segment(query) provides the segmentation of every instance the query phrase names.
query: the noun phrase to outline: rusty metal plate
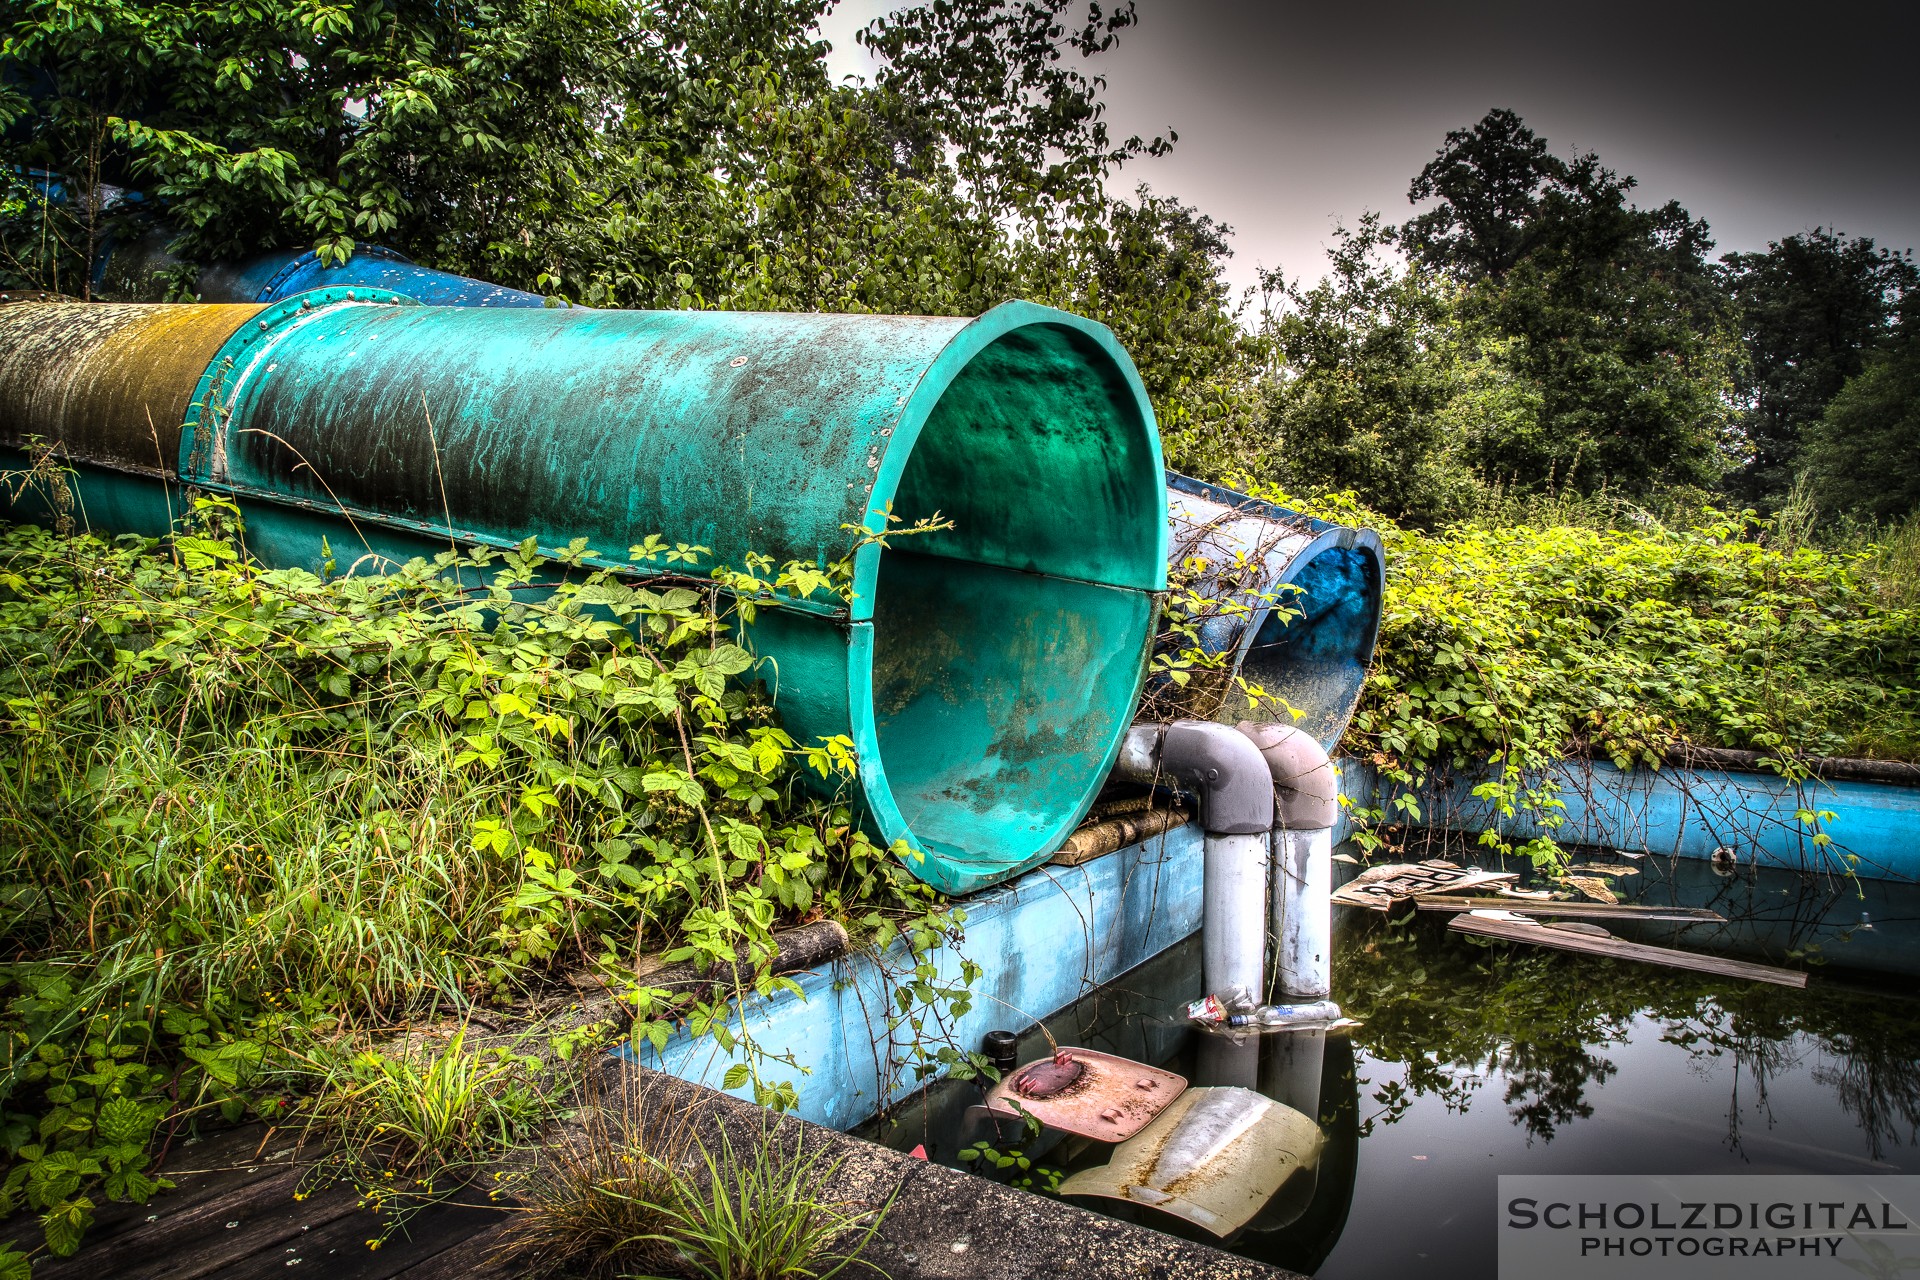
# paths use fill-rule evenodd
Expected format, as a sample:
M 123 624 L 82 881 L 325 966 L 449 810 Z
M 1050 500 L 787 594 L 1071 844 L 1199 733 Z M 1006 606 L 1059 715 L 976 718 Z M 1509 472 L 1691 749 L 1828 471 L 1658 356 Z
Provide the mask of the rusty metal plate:
M 61 458 L 139 475 L 169 477 L 178 465 L 180 433 L 196 384 L 223 343 L 261 310 L 256 305 L 12 303 L 0 309 L 0 442 L 18 447 L 31 434 L 57 446 Z
M 1069 1086 L 1047 1097 L 1025 1098 L 1014 1090 L 1021 1071 L 1011 1073 L 990 1091 L 985 1105 L 997 1116 L 1019 1119 L 1023 1112 L 1051 1128 L 1106 1142 L 1121 1142 L 1136 1135 L 1187 1090 L 1186 1078 L 1173 1073 L 1089 1049 L 1073 1048 L 1062 1050 L 1084 1069 Z

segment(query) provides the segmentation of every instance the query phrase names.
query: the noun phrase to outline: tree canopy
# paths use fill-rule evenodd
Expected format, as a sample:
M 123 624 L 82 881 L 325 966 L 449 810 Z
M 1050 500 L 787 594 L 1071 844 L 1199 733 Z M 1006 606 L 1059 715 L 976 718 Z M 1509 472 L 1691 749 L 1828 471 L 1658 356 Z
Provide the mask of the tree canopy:
M 1806 472 L 1816 497 L 1825 508 L 1869 520 L 1897 520 L 1920 509 L 1920 379 L 1920 325 L 1911 314 L 1885 348 L 1866 356 L 1863 370 L 1844 385 L 1807 433 Z
M 1792 488 L 1805 438 L 1848 381 L 1861 373 L 1870 352 L 1888 343 L 1902 302 L 1920 283 L 1911 255 L 1878 248 L 1872 239 L 1819 228 L 1771 243 L 1765 253 L 1728 254 L 1724 259 L 1729 290 L 1739 307 L 1747 358 L 1738 385 L 1746 459 L 1728 480 L 1734 496 L 1765 508 L 1779 503 Z

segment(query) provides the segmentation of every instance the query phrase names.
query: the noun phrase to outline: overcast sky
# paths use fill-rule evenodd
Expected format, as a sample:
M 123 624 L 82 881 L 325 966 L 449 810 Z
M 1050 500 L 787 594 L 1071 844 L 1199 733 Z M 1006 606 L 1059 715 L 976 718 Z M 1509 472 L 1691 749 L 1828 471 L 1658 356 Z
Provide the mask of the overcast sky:
M 1129 165 L 1121 183 L 1146 182 L 1233 226 L 1235 255 L 1227 274 L 1236 288 L 1251 283 L 1256 263 L 1312 279 L 1323 273 L 1329 230 L 1371 208 L 1398 222 L 1408 216 L 1407 185 L 1452 128 L 1471 124 L 1493 106 L 1512 107 L 1561 155 L 1594 150 L 1611 169 L 1639 178 L 1638 204 L 1677 200 L 1710 223 L 1720 250 L 1756 249 L 1795 231 L 1823 224 L 1897 248 L 1920 246 L 1920 4 L 1846 0 L 1825 4 L 1705 4 L 1692 0 L 1618 0 L 1603 6 L 1493 0 L 1303 4 L 1236 0 L 1139 0 L 1140 24 L 1095 65 L 1108 79 L 1109 122 L 1118 136 L 1178 130 L 1173 154 Z M 845 0 L 822 30 L 835 45 L 835 74 L 871 70 L 850 35 L 870 18 L 900 5 L 885 0 Z

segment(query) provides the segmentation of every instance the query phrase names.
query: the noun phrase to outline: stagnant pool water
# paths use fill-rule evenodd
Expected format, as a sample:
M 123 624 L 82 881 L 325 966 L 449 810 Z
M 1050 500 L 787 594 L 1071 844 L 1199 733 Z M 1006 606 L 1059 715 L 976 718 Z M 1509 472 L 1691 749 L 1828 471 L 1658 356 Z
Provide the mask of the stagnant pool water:
M 1172 1069 L 1198 1084 L 1247 1083 L 1301 1110 L 1316 1108 L 1328 1141 L 1316 1172 L 1297 1175 L 1250 1224 L 1224 1242 L 1143 1208 L 1092 1198 L 1084 1206 L 1213 1243 L 1236 1253 L 1331 1280 L 1388 1275 L 1483 1278 L 1495 1273 L 1496 1176 L 1503 1173 L 1920 1173 L 1920 887 L 1750 871 L 1719 874 L 1706 862 L 1644 858 L 1617 884 L 1625 900 L 1716 908 L 1728 926 L 1607 925 L 1620 936 L 1810 969 L 1809 987 L 1799 990 L 1506 944 L 1484 944 L 1447 931 L 1444 914 L 1337 910 L 1334 996 L 1363 1026 L 1327 1036 L 1269 1036 L 1238 1052 L 1188 1028 L 1179 1009 L 1201 993 L 1197 937 L 1093 993 L 1046 1025 L 1060 1044 L 1094 1048 Z M 1080 1139 L 1027 1138 L 967 1110 L 983 1096 L 979 1085 L 947 1081 L 868 1129 L 866 1136 L 949 1163 L 981 1139 L 1026 1154 L 1035 1179 L 1105 1163 L 1112 1148 Z M 1046 1051 L 1038 1031 L 1022 1037 L 1021 1062 Z

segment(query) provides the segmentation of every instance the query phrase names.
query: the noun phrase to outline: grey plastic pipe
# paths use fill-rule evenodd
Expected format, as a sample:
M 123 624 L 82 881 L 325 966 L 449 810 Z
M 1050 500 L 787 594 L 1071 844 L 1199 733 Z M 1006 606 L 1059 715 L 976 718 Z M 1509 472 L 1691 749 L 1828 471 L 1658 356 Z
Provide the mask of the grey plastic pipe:
M 1332 858 L 1333 830 L 1338 814 L 1338 779 L 1327 753 L 1311 735 L 1289 725 L 1240 723 L 1236 729 L 1254 743 L 1268 769 L 1275 798 L 1275 821 L 1271 832 L 1272 928 L 1275 945 L 1275 986 L 1289 998 L 1327 998 L 1330 994 Z
M 1269 836 L 1274 823 L 1275 797 L 1269 766 L 1252 739 L 1234 727 L 1190 719 L 1169 724 L 1136 724 L 1126 733 L 1113 774 L 1133 782 L 1177 781 L 1199 797 L 1204 835 L 1203 890 L 1203 971 L 1206 990 L 1217 993 L 1238 985 L 1259 994 L 1265 985 Z

